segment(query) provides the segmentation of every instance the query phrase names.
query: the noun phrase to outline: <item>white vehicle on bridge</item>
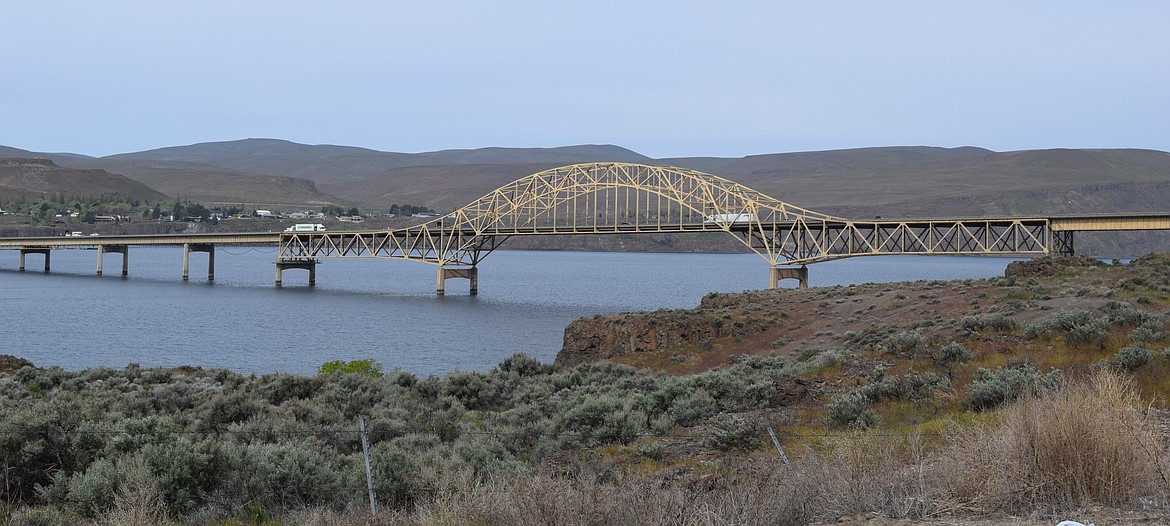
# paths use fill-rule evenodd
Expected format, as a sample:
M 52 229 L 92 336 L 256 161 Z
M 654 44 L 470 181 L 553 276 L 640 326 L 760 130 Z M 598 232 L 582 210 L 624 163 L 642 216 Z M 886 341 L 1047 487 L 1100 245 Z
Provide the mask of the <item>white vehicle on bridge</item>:
M 323 224 L 296 224 L 283 230 L 286 232 L 323 232 L 327 230 Z
M 744 213 L 738 214 L 715 214 L 706 216 L 704 223 L 709 224 L 723 224 L 746 223 L 750 223 L 756 221 L 756 217 L 754 214 Z

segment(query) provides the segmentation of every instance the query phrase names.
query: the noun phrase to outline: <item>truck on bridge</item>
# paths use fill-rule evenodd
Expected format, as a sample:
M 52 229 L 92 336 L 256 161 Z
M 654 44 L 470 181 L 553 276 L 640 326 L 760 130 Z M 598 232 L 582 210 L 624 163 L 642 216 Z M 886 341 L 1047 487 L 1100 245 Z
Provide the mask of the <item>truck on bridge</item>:
M 746 213 L 741 213 L 737 214 L 715 214 L 706 216 L 704 223 L 711 224 L 747 223 L 753 222 L 757 219 L 754 214 Z
M 323 232 L 327 230 L 323 224 L 296 224 L 283 230 L 286 232 Z

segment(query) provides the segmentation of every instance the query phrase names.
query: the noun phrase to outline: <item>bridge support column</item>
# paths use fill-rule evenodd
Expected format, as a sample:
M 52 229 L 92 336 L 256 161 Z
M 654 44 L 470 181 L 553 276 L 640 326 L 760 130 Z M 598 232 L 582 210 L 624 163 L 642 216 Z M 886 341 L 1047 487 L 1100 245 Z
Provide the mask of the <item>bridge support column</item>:
M 453 278 L 461 278 L 470 280 L 470 288 L 469 293 L 476 296 L 478 292 L 478 271 L 477 267 L 463 268 L 448 268 L 440 266 L 437 273 L 437 282 L 436 295 L 445 295 L 445 280 Z
M 128 245 L 103 245 L 99 244 L 97 250 L 97 262 L 96 275 L 99 276 L 103 275 L 103 259 L 106 252 L 118 253 L 122 255 L 122 276 L 128 276 Z
M 44 254 L 44 272 L 47 273 L 50 271 L 50 258 L 51 250 L 47 248 L 21 248 L 20 252 L 19 271 L 25 271 L 26 264 L 25 255 L 28 254 Z
M 275 286 L 282 287 L 282 277 L 284 269 L 304 269 L 309 271 L 309 279 L 308 284 L 310 287 L 315 286 L 315 268 L 319 261 L 310 259 L 310 260 L 276 261 Z
M 1052 233 L 1054 245 L 1053 251 L 1061 255 L 1068 255 L 1070 256 L 1075 254 L 1074 247 L 1074 231 L 1053 231 Z
M 214 244 L 196 244 L 184 243 L 183 259 L 182 280 L 189 281 L 189 256 L 190 252 L 204 252 L 208 253 L 208 282 L 214 281 L 214 260 L 215 248 Z
M 770 273 L 769 288 L 774 289 L 778 288 L 778 282 L 783 279 L 796 279 L 799 283 L 799 288 L 808 288 L 808 271 L 807 266 L 802 265 L 801 267 L 772 267 Z

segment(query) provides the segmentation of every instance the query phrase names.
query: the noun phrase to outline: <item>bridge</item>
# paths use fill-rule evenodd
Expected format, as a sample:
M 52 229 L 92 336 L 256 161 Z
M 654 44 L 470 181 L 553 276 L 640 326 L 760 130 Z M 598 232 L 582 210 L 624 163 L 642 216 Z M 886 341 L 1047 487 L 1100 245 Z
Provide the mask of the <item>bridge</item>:
M 718 176 L 687 169 L 627 163 L 608 162 L 571 165 L 535 173 L 508 184 L 451 213 L 422 224 L 394 230 L 125 236 L 14 238 L 0 239 L 0 249 L 20 249 L 22 271 L 25 253 L 44 254 L 46 272 L 52 248 L 98 248 L 98 274 L 102 273 L 102 258 L 105 251 L 123 254 L 123 275 L 127 274 L 128 245 L 183 245 L 183 280 L 188 278 L 188 254 L 192 251 L 209 252 L 209 280 L 214 277 L 214 246 L 221 244 L 276 244 L 276 285 L 281 286 L 284 269 L 308 269 L 310 286 L 315 283 L 315 268 L 322 258 L 390 258 L 422 262 L 437 266 L 437 293 L 443 295 L 448 278 L 470 279 L 470 293 L 478 293 L 478 264 L 512 236 L 723 232 L 733 236 L 769 263 L 771 289 L 782 279 L 795 279 L 807 287 L 808 264 L 847 257 L 900 254 L 1013 255 L 1072 254 L 1075 231 L 1148 230 L 1170 229 L 1170 214 L 1139 214 L 1032 217 L 849 220 L 797 207 Z

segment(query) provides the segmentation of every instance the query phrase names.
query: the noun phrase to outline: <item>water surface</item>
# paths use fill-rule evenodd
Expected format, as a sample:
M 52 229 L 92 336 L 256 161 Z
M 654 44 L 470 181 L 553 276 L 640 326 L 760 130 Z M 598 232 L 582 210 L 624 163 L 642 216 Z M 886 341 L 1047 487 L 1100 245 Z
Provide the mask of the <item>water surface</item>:
M 752 254 L 657 254 L 598 252 L 496 251 L 479 266 L 479 296 L 469 296 L 467 280 L 448 280 L 446 297 L 435 296 L 436 271 L 432 265 L 384 259 L 327 260 L 317 268 L 317 287 L 307 287 L 307 271 L 286 270 L 282 289 L 273 287 L 275 248 L 220 248 L 216 254 L 216 281 L 206 282 L 206 254 L 191 253 L 191 281 L 182 283 L 180 247 L 130 247 L 129 278 L 120 277 L 120 255 L 106 254 L 105 276 L 95 277 L 96 251 L 54 250 L 51 273 L 44 275 L 41 256 L 27 255 L 28 272 L 18 272 L 18 252 L 0 250 L 0 340 L 3 353 L 25 358 L 40 366 L 60 366 L 70 371 L 95 366 L 122 367 L 131 362 L 147 367 L 189 365 L 258 373 L 281 372 L 312 374 L 324 361 L 373 358 L 384 365 L 423 374 L 444 374 L 453 370 L 487 370 L 517 351 L 550 362 L 561 347 L 564 327 L 574 319 L 601 313 L 694 307 L 709 292 L 734 292 L 767 287 L 768 267 L 764 259 Z M 840 260 L 810 266 L 810 286 L 930 279 L 986 278 L 1001 275 L 1011 258 L 954 256 L 885 256 Z

